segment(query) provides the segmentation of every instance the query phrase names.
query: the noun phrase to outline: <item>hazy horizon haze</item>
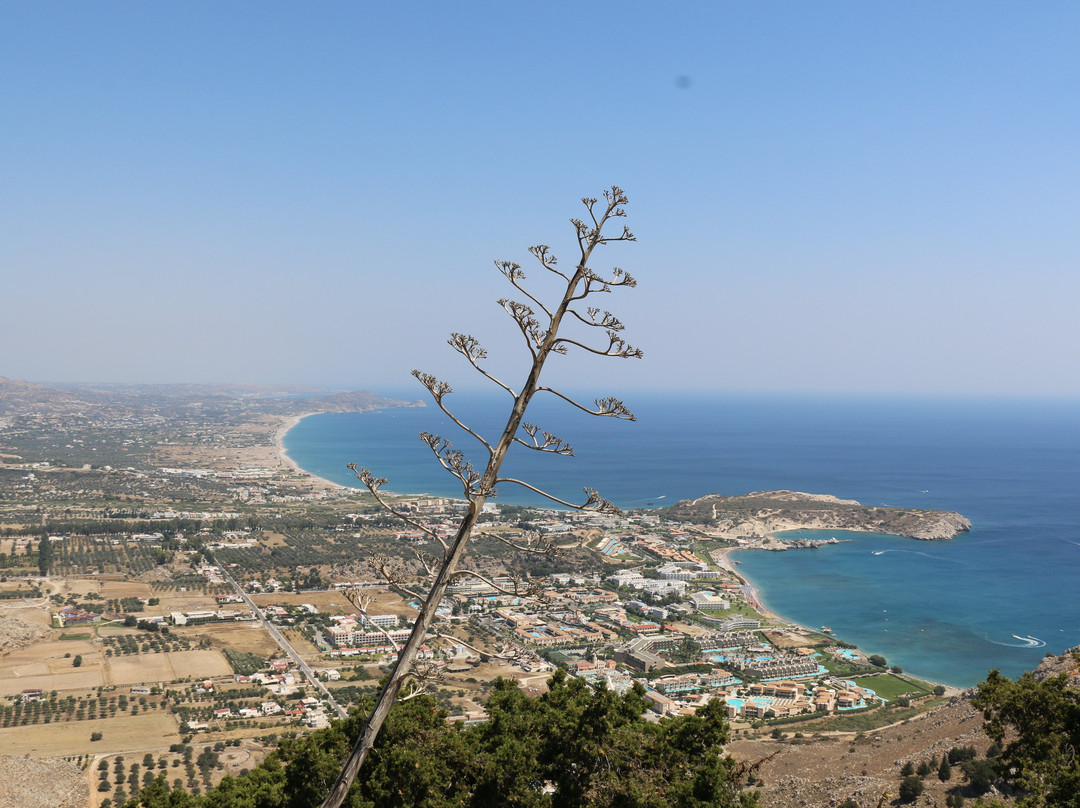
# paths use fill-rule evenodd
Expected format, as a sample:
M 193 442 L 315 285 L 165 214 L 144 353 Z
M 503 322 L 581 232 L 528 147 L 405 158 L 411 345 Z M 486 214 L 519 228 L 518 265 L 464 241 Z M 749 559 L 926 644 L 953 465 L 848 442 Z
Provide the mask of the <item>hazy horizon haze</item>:
M 376 391 L 412 389 L 409 369 L 421 367 L 467 390 L 478 383 L 444 340 L 451 331 L 471 332 L 489 349 L 493 368 L 514 384 L 526 362 L 519 335 L 494 300 L 511 292 L 491 261 L 514 259 L 538 282 L 527 246 L 548 243 L 568 267 L 574 263 L 571 217 L 581 215 L 580 198 L 617 183 L 629 194 L 628 221 L 640 241 L 599 251 L 596 269 L 619 265 L 638 277 L 639 287 L 614 293 L 609 304 L 646 355 L 639 363 L 570 356 L 551 367 L 551 383 L 596 391 L 658 389 L 807 394 L 1078 397 L 1080 338 L 1075 309 L 1080 293 L 1080 61 L 1075 48 L 1080 8 L 1060 1 L 1024 7 L 1002 2 L 876 6 L 837 1 L 809 7 L 734 4 L 552 3 L 540 6 L 319 4 L 42 4 L 0 5 L 1 266 L 0 375 L 37 382 L 243 382 L 311 384 Z

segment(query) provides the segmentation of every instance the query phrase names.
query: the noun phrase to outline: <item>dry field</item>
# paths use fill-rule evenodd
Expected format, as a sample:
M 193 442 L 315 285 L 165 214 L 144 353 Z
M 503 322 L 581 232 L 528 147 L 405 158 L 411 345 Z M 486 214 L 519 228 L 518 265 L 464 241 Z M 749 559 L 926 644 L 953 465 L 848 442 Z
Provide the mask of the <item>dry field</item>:
M 296 652 L 306 659 L 310 659 L 321 655 L 319 649 L 312 644 L 311 641 L 298 630 L 290 629 L 282 632 L 288 642 Z
M 858 736 L 848 733 L 803 739 L 804 743 L 780 743 L 763 735 L 755 739 L 735 739 L 726 748 L 738 760 L 749 763 L 767 759 L 758 771 L 759 784 L 763 789 L 761 804 L 777 808 L 835 805 L 848 798 L 853 798 L 862 806 L 878 805 L 883 794 L 896 795 L 899 784 L 901 767 L 905 761 L 940 760 L 943 753 L 954 746 L 974 745 L 982 756 L 991 741 L 981 732 L 981 716 L 960 698 L 954 702 L 902 723 Z M 924 779 L 925 791 L 918 805 L 943 805 L 947 788 L 958 784 L 956 772 L 948 783 L 941 783 L 934 774 Z M 782 728 L 789 738 L 799 729 L 796 723 Z
M 159 682 L 170 682 L 190 677 L 197 679 L 229 675 L 233 671 L 219 651 L 194 651 L 185 651 L 115 657 L 108 659 L 111 684 L 128 685 Z
M 26 597 L 29 597 L 31 589 L 37 588 L 35 584 L 29 584 L 25 581 L 19 580 L 17 581 L 7 581 L 0 584 L 0 590 L 6 591 L 22 591 Z M 1 549 L 0 552 L 6 552 Z M 6 601 L 10 603 L 15 601 Z
M 269 445 L 260 446 L 236 447 L 215 446 L 211 448 L 187 445 L 158 446 L 157 449 L 162 465 L 209 468 L 217 470 L 234 470 L 238 467 L 257 467 L 292 472 L 293 466 L 283 459 L 278 448 L 270 443 L 272 434 L 280 419 L 253 424 L 254 428 L 247 431 L 263 436 Z
M 130 597 L 141 597 L 148 598 L 152 596 L 150 584 L 134 581 L 116 581 L 106 580 L 102 583 L 100 594 L 104 599 L 120 599 Z
M 304 603 L 314 605 L 321 612 L 332 614 L 350 614 L 356 612 L 342 592 L 335 590 L 300 593 L 265 593 L 252 595 L 253 601 L 260 606 L 278 605 L 285 606 L 289 605 L 298 606 Z M 412 619 L 416 614 L 416 610 L 409 607 L 406 600 L 388 589 L 372 588 L 363 590 L 364 595 L 374 598 L 367 611 L 372 614 L 402 614 Z
M 36 757 L 45 757 L 139 751 L 163 748 L 180 741 L 177 721 L 174 716 L 156 711 L 133 716 L 127 715 L 107 718 L 7 728 L 0 728 L 0 749 L 13 750 Z M 90 742 L 92 732 L 102 732 L 102 740 Z
M 193 639 L 204 637 L 209 639 L 214 648 L 234 650 L 267 657 L 280 648 L 272 637 L 258 623 L 246 622 L 244 623 L 229 623 L 207 624 L 184 629 L 172 629 L 174 633 Z
M 701 626 L 689 623 L 681 622 L 671 622 L 672 628 L 676 631 L 682 632 L 692 637 L 697 637 L 709 633 L 709 629 L 704 628 Z
M 21 537 L 0 539 L 0 552 L 6 553 L 9 557 L 18 556 L 25 556 L 28 545 L 31 545 L 31 541 L 37 541 Z M 16 526 L 20 523 L 2 523 L 0 527 Z M 32 565 L 36 568 L 36 562 Z
M 796 633 L 782 630 L 776 631 L 771 630 L 762 632 L 776 648 L 784 649 L 813 646 L 816 642 Z
M 58 690 L 91 689 L 105 684 L 103 657 L 99 649 L 90 641 L 75 640 L 37 643 L 5 653 L 0 659 L 0 695 L 17 694 L 24 690 L 38 688 L 45 691 Z M 83 657 L 82 667 L 73 667 L 73 658 L 78 655 Z M 64 658 L 69 653 L 72 658 Z
M 47 602 L 33 606 L 22 605 L 24 601 L 19 601 L 19 605 L 15 606 L 6 604 L 0 608 L 0 619 L 13 618 L 29 624 L 51 627 L 52 623 L 51 611 Z
M 304 603 L 314 605 L 321 612 L 332 614 L 342 614 L 351 613 L 355 611 L 343 594 L 338 591 L 322 591 L 320 592 L 294 593 L 272 593 L 256 594 L 252 596 L 253 601 L 260 606 L 278 605 L 283 606 L 298 606 Z M 375 594 L 378 590 L 364 590 Z M 401 599 L 395 597 L 400 607 Z
M 101 581 L 97 579 L 71 578 L 65 578 L 62 583 L 61 593 L 66 594 L 88 595 L 91 594 L 101 594 L 102 583 L 110 583 Z
M 214 597 L 197 592 L 160 591 L 154 594 L 160 599 L 160 605 L 149 608 L 155 613 L 169 614 L 174 611 L 185 612 L 200 610 L 217 610 L 219 607 Z
M 119 621 L 110 621 L 86 627 L 89 630 L 96 631 L 97 636 L 102 638 L 126 635 L 140 636 L 146 634 L 138 629 L 125 626 Z M 77 629 L 84 627 L 74 627 L 65 630 L 73 632 Z

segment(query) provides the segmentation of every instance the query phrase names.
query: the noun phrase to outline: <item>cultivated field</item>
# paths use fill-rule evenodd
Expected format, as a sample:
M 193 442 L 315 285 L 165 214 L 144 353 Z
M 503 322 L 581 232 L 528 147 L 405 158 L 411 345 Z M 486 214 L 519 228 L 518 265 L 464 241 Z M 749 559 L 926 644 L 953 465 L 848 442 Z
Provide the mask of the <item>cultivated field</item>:
M 101 651 L 88 640 L 41 642 L 5 653 L 0 659 L 0 695 L 17 694 L 26 689 L 57 690 L 91 689 L 105 684 L 103 658 Z M 82 656 L 82 666 L 73 668 L 74 656 Z M 70 658 L 65 658 L 65 654 L 70 654 Z
M 16 750 L 20 753 L 38 757 L 69 756 L 86 753 L 97 754 L 165 748 L 180 741 L 177 719 L 173 716 L 156 711 L 132 716 L 128 715 L 100 719 L 25 726 L 0 729 L 0 749 Z M 102 739 L 95 742 L 89 741 L 92 732 L 102 732 Z
M 219 651 L 210 650 L 186 651 L 136 655 L 109 658 L 108 662 L 111 684 L 128 685 L 159 682 L 170 682 L 189 677 L 197 679 L 228 675 L 233 671 Z

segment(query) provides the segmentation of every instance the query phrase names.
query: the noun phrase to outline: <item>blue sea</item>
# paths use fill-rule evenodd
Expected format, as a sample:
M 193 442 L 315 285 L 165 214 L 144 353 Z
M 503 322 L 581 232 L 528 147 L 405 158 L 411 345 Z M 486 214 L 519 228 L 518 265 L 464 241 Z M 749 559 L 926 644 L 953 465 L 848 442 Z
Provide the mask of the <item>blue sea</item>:
M 1061 401 L 718 396 L 649 393 L 626 398 L 638 421 L 591 418 L 553 400 L 537 400 L 528 418 L 573 445 L 576 457 L 542 455 L 522 449 L 509 459 L 503 475 L 522 478 L 565 499 L 581 501 L 583 485 L 593 487 L 623 508 L 658 507 L 713 492 L 729 495 L 776 488 L 830 494 L 864 503 L 958 511 L 973 521 L 972 531 L 950 542 L 927 542 L 869 534 L 797 533 L 854 540 L 817 549 L 784 552 L 742 551 L 733 556 L 773 611 L 810 627 L 830 626 L 836 636 L 931 680 L 962 687 L 980 682 L 993 667 L 1012 677 L 1034 667 L 1044 655 L 1080 644 L 1080 403 Z M 288 454 L 306 471 L 345 484 L 359 484 L 345 466 L 351 460 L 388 479 L 387 491 L 461 496 L 462 492 L 416 436 L 422 429 L 449 438 L 483 465 L 476 441 L 458 431 L 436 407 L 322 415 L 305 418 L 284 438 Z M 457 393 L 446 400 L 460 417 L 487 436 L 498 435 L 510 399 Z M 537 496 L 514 485 L 502 485 L 498 501 L 517 504 L 543 504 Z

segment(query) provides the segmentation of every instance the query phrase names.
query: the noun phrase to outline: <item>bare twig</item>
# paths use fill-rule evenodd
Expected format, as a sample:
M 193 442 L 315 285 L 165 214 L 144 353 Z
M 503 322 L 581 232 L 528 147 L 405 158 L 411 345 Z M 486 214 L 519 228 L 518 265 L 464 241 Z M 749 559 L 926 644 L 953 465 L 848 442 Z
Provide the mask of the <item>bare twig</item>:
M 513 482 L 566 507 L 615 514 L 619 510 L 593 490 L 587 488 L 585 504 L 571 504 L 518 479 L 499 477 L 499 471 L 512 444 L 561 455 L 573 452 L 561 439 L 524 422 L 525 412 L 537 391 L 551 392 L 591 415 L 633 420 L 633 415 L 617 398 L 597 398 L 593 410 L 538 382 L 549 356 L 566 353 L 573 346 L 604 357 L 641 358 L 641 351 L 627 344 L 620 335 L 624 325 L 609 312 L 587 306 L 584 318 L 571 304 L 595 294 L 611 292 L 615 287 L 634 287 L 634 278 L 616 267 L 608 278 L 600 277 L 588 265 L 594 250 L 600 245 L 635 239 L 626 226 L 618 236 L 603 234 L 611 219 L 624 217 L 627 197 L 617 185 L 603 192 L 604 204 L 589 196 L 582 199 L 589 220 L 571 219 L 581 257 L 571 275 L 558 270 L 556 257 L 545 244 L 529 249 L 544 268 L 567 282 L 557 305 L 546 304 L 522 286 L 525 275 L 514 262 L 495 262 L 500 272 L 530 303 L 503 299 L 499 301 L 523 335 L 531 361 L 527 375 L 518 392 L 485 371 L 479 363 L 488 356 L 477 340 L 466 334 L 452 334 L 450 344 L 479 372 L 515 398 L 499 440 L 489 441 L 455 417 L 442 401 L 452 391 L 449 384 L 419 370 L 412 373 L 428 390 L 441 410 L 486 449 L 487 461 L 482 472 L 442 438 L 425 432 L 422 436 L 442 466 L 462 483 L 468 507 L 453 539 L 447 542 L 409 518 L 405 520 L 441 542 L 445 553 L 437 570 L 424 554 L 418 556 L 421 566 L 434 572 L 429 590 L 407 641 L 323 807 L 340 808 L 369 753 L 394 701 L 408 682 L 414 682 L 405 698 L 413 698 L 424 690 L 424 681 L 416 679 L 417 656 L 451 580 L 469 571 L 457 569 L 488 497 L 494 497 L 497 482 Z M 567 314 L 586 325 L 604 328 L 609 340 L 608 348 L 596 349 L 571 339 L 556 336 Z M 365 471 L 365 484 L 383 505 L 377 489 L 386 481 Z M 387 580 L 402 576 L 387 563 L 373 565 L 388 572 Z M 529 440 L 518 436 L 521 429 Z

